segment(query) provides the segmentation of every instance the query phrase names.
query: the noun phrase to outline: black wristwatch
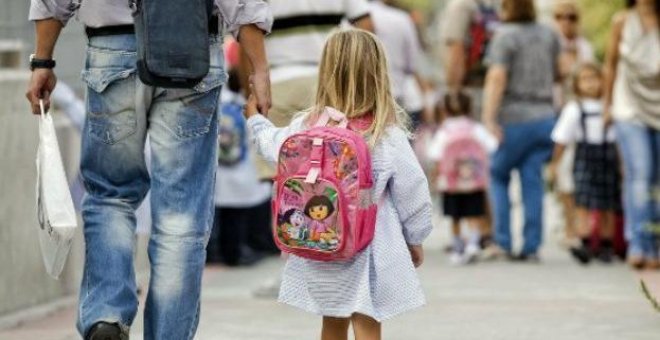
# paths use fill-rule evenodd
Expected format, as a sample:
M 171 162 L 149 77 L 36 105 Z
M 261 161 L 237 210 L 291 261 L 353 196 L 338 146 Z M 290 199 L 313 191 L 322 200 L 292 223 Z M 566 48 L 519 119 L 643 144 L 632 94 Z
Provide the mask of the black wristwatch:
M 42 68 L 53 69 L 56 65 L 56 64 L 55 60 L 51 59 L 41 59 L 35 58 L 35 54 L 31 54 L 33 55 L 30 55 L 30 68 L 32 71 L 37 68 Z

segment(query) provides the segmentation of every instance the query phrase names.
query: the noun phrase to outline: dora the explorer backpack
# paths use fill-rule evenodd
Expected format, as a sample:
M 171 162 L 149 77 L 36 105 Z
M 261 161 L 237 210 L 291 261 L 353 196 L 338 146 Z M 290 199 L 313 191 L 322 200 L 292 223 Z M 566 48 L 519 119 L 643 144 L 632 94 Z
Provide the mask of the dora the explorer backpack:
M 456 123 L 452 125 L 451 129 L 446 129 L 447 137 L 442 159 L 438 163 L 438 188 L 441 192 L 454 193 L 469 193 L 485 189 L 488 182 L 488 154 L 486 150 L 476 138 L 474 132 L 477 125 L 468 119 Z
M 484 0 L 474 0 L 477 5 L 477 9 L 476 13 L 473 17 L 469 32 L 469 44 L 467 53 L 466 64 L 467 75 L 466 80 L 470 83 L 483 83 L 487 69 L 485 62 L 485 58 L 489 44 L 492 38 L 499 21 L 497 10 L 494 6 L 484 3 Z
M 247 154 L 246 129 L 246 123 L 242 112 L 243 106 L 239 103 L 234 101 L 230 101 L 219 105 L 218 125 L 218 164 L 221 166 L 229 167 L 237 164 L 244 160 Z
M 371 198 L 371 189 L 373 185 L 370 151 L 366 142 L 362 136 L 348 128 L 349 123 L 345 115 L 332 108 L 326 108 L 313 128 L 291 136 L 285 140 L 279 152 L 273 204 L 274 223 L 273 230 L 276 243 L 283 252 L 318 261 L 333 261 L 349 259 L 366 247 L 373 239 L 377 209 L 377 205 Z M 332 127 L 326 126 L 331 119 L 338 124 Z

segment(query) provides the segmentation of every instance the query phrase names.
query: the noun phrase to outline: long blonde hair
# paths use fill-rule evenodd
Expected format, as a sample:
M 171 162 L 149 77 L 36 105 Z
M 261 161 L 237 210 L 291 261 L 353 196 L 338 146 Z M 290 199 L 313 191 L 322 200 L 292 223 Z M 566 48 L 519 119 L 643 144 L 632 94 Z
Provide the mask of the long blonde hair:
M 349 119 L 359 117 L 369 113 L 375 116 L 369 129 L 361 132 L 367 139 L 369 145 L 373 148 L 389 126 L 398 126 L 407 131 L 408 118 L 404 111 L 397 105 L 391 93 L 386 56 L 382 45 L 374 35 L 366 31 L 357 29 L 351 29 L 334 33 L 328 40 L 325 45 L 320 66 L 317 92 L 315 104 L 309 111 L 308 121 L 315 118 L 327 106 L 332 107 L 346 114 Z

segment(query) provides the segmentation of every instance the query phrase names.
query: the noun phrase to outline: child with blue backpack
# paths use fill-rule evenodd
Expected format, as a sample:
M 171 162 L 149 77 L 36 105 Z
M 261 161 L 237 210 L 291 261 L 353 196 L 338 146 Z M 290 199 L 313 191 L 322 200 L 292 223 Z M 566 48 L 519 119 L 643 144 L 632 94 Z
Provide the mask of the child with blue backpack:
M 423 242 L 432 229 L 432 207 L 426 178 L 408 141 L 406 114 L 396 105 L 391 93 L 383 45 L 372 34 L 361 30 L 335 32 L 327 41 L 320 66 L 317 96 L 314 107 L 295 118 L 288 127 L 278 128 L 258 113 L 254 98 L 249 99 L 245 113 L 254 144 L 266 159 L 278 163 L 274 209 L 282 223 L 276 225 L 274 234 L 280 248 L 289 254 L 278 301 L 323 316 L 322 339 L 347 339 L 348 327 L 352 324 L 356 339 L 380 339 L 382 321 L 423 305 L 425 300 L 415 269 L 423 263 Z
M 241 94 L 237 70 L 234 68 L 229 70 L 228 85 L 221 90 L 221 103 L 218 107 L 218 164 L 216 172 L 215 203 L 214 223 L 207 248 L 207 263 L 221 263 L 228 266 L 251 265 L 267 255 L 279 253 L 269 233 L 270 219 L 270 199 L 271 183 L 259 181 L 254 161 L 248 149 L 248 140 L 246 123 L 242 113 L 245 100 Z

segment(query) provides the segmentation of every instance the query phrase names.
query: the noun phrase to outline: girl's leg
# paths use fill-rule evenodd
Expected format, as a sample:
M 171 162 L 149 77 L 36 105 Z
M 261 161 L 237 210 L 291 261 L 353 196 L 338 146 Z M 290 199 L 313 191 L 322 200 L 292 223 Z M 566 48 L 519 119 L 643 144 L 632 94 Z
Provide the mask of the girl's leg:
M 452 247 L 451 254 L 449 260 L 452 265 L 459 265 L 465 263 L 464 253 L 465 249 L 465 243 L 462 238 L 461 231 L 461 218 L 452 218 Z
M 576 233 L 580 239 L 580 243 L 570 248 L 570 253 L 576 260 L 582 264 L 590 263 L 591 257 L 590 245 L 591 235 L 593 229 L 591 224 L 590 211 L 582 207 L 576 207 Z
M 561 202 L 565 220 L 565 236 L 568 242 L 570 242 L 578 238 L 575 223 L 576 216 L 575 215 L 575 204 L 573 194 L 569 193 L 560 193 L 559 197 Z
M 591 235 L 593 228 L 591 221 L 591 214 L 589 210 L 585 208 L 581 207 L 576 207 L 576 222 L 577 220 L 576 230 L 577 234 L 580 239 L 589 239 Z
M 350 324 L 351 319 L 347 318 L 337 318 L 324 316 L 323 319 L 321 340 L 348 340 L 348 328 Z
M 467 226 L 467 240 L 464 255 L 464 261 L 467 263 L 471 263 L 475 261 L 478 257 L 481 249 L 480 244 L 481 235 L 480 228 L 480 222 L 483 218 L 470 217 L 465 219 L 465 222 Z
M 461 228 L 460 219 L 456 218 L 452 218 L 452 251 L 455 253 L 462 253 L 464 245 L 461 235 Z
M 351 318 L 352 323 L 355 337 L 355 340 L 381 340 L 381 323 L 368 316 L 355 313 Z
M 599 228 L 601 240 L 600 244 L 599 259 L 604 262 L 608 263 L 612 261 L 614 253 L 614 249 L 613 242 L 615 232 L 616 220 L 616 212 L 613 210 L 607 210 L 605 211 L 601 211 L 600 224 Z

